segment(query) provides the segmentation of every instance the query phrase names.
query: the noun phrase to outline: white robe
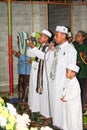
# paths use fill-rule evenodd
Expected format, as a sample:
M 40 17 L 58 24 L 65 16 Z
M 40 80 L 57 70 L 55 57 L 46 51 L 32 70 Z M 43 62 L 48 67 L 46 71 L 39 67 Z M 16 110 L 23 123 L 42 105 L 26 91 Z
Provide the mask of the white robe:
M 50 79 L 50 98 L 51 112 L 53 123 L 53 125 L 62 129 L 63 127 L 63 105 L 65 105 L 61 102 L 60 98 L 62 94 L 64 82 L 65 78 L 66 66 L 71 63 L 72 64 L 76 64 L 77 56 L 77 52 L 74 47 L 67 42 L 63 43 L 62 45 L 60 45 L 58 53 L 57 63 L 55 75 L 55 79 L 54 80 Z
M 37 74 L 38 66 L 38 62 L 34 61 L 33 61 L 31 66 L 30 79 L 29 84 L 29 88 L 28 101 L 28 105 L 29 105 L 31 110 L 33 111 L 31 112 L 38 112 L 39 104 L 39 102 L 37 102 L 39 100 L 38 93 L 36 93 L 36 85 L 37 81 L 36 83 Z M 36 100 L 37 103 L 34 102 L 34 100 Z M 34 98 L 35 96 L 35 99 Z
M 33 53 L 33 56 L 36 56 L 41 59 L 44 60 L 43 76 L 43 90 L 42 94 L 38 94 L 36 91 L 37 83 L 37 76 L 38 66 L 38 62 L 32 62 L 32 64 L 30 76 L 29 92 L 28 99 L 28 103 L 30 107 L 32 112 L 41 112 L 39 113 L 48 118 L 50 117 L 50 106 L 49 102 L 50 104 L 49 99 L 49 78 L 51 65 L 53 58 L 54 54 L 53 56 L 54 52 L 49 50 L 46 54 L 40 50 L 37 49 L 39 48 L 34 47 L 36 48 L 31 49 L 31 52 L 30 50 L 27 52 L 29 56 L 32 56 Z
M 78 81 L 75 76 L 73 79 L 68 81 L 66 85 L 64 86 L 63 97 L 65 94 L 64 100 L 66 100 L 66 102 L 63 102 L 65 107 L 65 111 L 64 111 L 63 115 L 65 115 L 63 125 L 64 123 L 64 127 L 63 130 L 83 130 L 82 119 L 82 112 L 81 97 L 80 86 Z

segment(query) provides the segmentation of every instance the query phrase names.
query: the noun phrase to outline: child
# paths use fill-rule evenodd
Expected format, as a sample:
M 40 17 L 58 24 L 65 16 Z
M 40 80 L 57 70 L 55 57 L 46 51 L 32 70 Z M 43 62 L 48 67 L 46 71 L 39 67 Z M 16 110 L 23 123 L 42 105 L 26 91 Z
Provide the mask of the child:
M 66 75 L 67 81 L 63 89 L 63 94 L 61 98 L 61 100 L 64 104 L 64 111 L 63 116 L 64 114 L 64 120 L 63 124 L 64 126 L 63 130 L 83 130 L 82 123 L 82 112 L 81 99 L 80 90 L 80 86 L 78 81 L 76 77 L 76 73 L 78 73 L 79 69 L 80 68 L 76 65 L 71 64 L 69 65 L 68 66 L 66 70 Z
M 16 56 L 18 59 L 18 63 L 17 67 L 18 71 L 18 97 L 21 103 L 22 102 L 27 102 L 28 100 L 29 85 L 30 75 L 31 66 L 30 62 L 30 58 L 31 57 L 27 56 L 27 49 L 30 48 L 26 46 L 26 44 L 25 40 L 28 39 L 28 34 L 25 32 L 18 32 L 17 35 L 17 41 L 18 51 L 14 50 L 12 51 L 14 56 Z

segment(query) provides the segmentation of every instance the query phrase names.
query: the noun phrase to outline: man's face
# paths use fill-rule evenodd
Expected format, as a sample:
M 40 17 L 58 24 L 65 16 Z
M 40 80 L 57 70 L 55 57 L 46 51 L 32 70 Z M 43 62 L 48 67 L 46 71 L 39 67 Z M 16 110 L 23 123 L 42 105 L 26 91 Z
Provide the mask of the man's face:
M 80 32 L 78 33 L 77 34 L 75 38 L 75 40 L 79 43 L 83 43 L 84 38 Z
M 40 38 L 39 37 L 38 42 L 42 44 L 47 43 L 48 43 L 49 38 L 47 37 L 49 36 L 44 35 L 46 34 L 41 33 Z
M 55 39 L 56 43 L 60 44 L 64 42 L 65 40 L 65 34 L 59 32 L 55 32 L 54 41 Z

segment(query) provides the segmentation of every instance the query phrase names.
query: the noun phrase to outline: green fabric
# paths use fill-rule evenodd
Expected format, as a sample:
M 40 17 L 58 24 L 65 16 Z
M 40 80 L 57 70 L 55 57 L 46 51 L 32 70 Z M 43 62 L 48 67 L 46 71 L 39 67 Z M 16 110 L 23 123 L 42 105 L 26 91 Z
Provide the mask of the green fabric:
M 36 45 L 36 47 L 40 47 L 41 44 L 38 42 Z
M 31 57 L 31 60 L 34 61 L 35 61 L 35 57 Z
M 37 40 L 40 36 L 40 33 L 39 32 L 35 32 L 35 37 Z
M 78 42 L 74 41 L 73 44 L 75 47 L 77 51 L 77 61 L 78 65 L 80 68 L 80 70 L 78 74 L 76 75 L 80 78 L 86 78 L 87 76 L 87 64 L 84 63 L 80 57 L 80 52 L 87 52 L 87 47 L 84 43 L 80 45 Z

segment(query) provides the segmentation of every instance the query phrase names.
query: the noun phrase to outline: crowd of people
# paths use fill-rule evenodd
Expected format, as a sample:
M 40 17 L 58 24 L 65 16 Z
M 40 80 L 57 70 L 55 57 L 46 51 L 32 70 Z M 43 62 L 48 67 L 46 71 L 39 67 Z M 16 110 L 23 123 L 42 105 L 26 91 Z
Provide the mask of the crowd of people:
M 35 32 L 33 32 L 29 38 L 26 32 L 19 32 L 17 35 L 18 52 L 14 50 L 13 51 L 13 55 L 15 55 L 18 59 L 18 72 L 19 76 L 18 83 L 18 94 L 20 101 L 24 102 L 28 102 L 28 104 L 31 110 L 33 117 L 35 116 L 33 115 L 39 114 L 43 116 L 43 117 L 47 119 L 52 118 L 52 121 L 53 125 L 62 130 L 83 130 L 82 119 L 82 106 L 84 109 L 84 105 L 87 104 L 87 84 L 86 86 L 87 80 L 87 61 L 86 57 L 87 53 L 86 33 L 83 31 L 78 31 L 75 37 L 75 39 L 73 42 L 73 35 L 68 27 L 64 26 L 57 26 L 54 33 L 48 30 L 43 29 L 41 33 Z

